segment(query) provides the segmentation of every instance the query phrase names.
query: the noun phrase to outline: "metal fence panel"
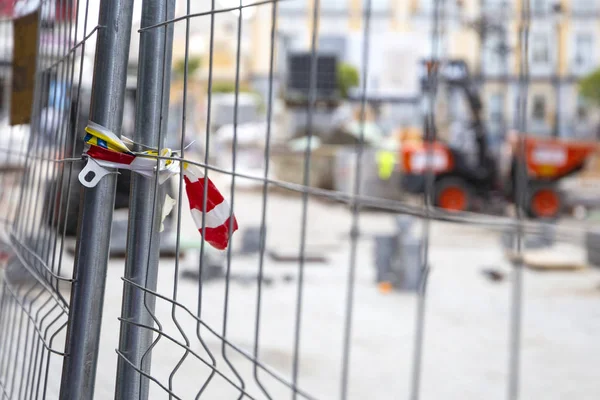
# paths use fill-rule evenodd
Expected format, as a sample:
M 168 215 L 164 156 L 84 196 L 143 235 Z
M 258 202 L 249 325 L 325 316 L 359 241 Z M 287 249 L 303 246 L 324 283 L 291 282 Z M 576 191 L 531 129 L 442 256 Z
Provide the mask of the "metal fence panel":
M 117 174 L 113 173 L 103 178 L 95 188 L 87 188 L 83 191 L 78 230 L 78 238 L 75 256 L 73 282 L 71 290 L 71 306 L 66 345 L 67 353 L 63 367 L 63 374 L 61 386 L 61 398 L 68 399 L 93 398 L 99 347 L 106 276 L 109 254 L 110 236 L 115 199 Z M 123 122 L 123 116 L 133 9 L 133 0 L 122 1 L 101 1 L 99 10 L 95 63 L 89 121 L 102 125 L 119 136 Z
M 526 219 L 530 192 L 524 140 L 515 149 L 514 216 L 492 215 L 488 211 L 449 213 L 436 206 L 440 177 L 425 167 L 422 196 L 387 199 L 375 192 L 377 178 L 398 186 L 394 173 L 366 174 L 380 158 L 371 121 L 394 124 L 422 120 L 422 144 L 445 138 L 447 120 L 462 115 L 442 72 L 433 68 L 419 96 L 388 96 L 394 84 L 390 64 L 414 55 L 380 54 L 383 39 L 414 28 L 427 37 L 425 55 L 436 60 L 451 60 L 457 25 L 473 30 L 480 44 L 472 91 L 493 87 L 494 122 L 474 116 L 471 124 L 513 126 L 520 139 L 529 131 L 562 133 L 560 119 L 568 118 L 560 80 L 573 81 L 580 76 L 545 76 L 534 62 L 536 57 L 551 59 L 549 49 L 534 48 L 529 33 L 562 8 L 531 9 L 528 1 L 504 3 L 499 14 L 497 2 L 434 0 L 405 3 L 368 0 L 345 2 L 291 0 L 246 2 L 143 0 L 136 12 L 133 0 L 41 2 L 34 100 L 30 124 L 2 127 L 0 205 L 0 399 L 62 398 L 185 399 L 468 398 L 586 397 L 600 390 L 586 358 L 600 350 L 586 332 L 598 326 L 592 307 L 574 293 L 599 276 L 595 270 L 576 277 L 543 278 L 526 269 L 527 237 L 581 245 L 590 226 L 568 217 L 552 224 Z M 88 118 L 119 136 L 132 134 L 130 155 L 179 166 L 179 173 L 163 182 L 160 176 L 112 171 L 94 188 L 82 189 L 77 177 L 84 162 L 94 162 L 81 141 Z M 318 74 L 321 49 L 358 64 L 358 82 L 343 103 L 354 106 L 352 136 L 329 132 L 350 114 L 331 97 L 320 98 L 320 81 L 330 90 L 334 84 Z M 203 186 L 195 211 L 209 209 L 209 177 L 229 204 L 219 224 L 209 221 L 209 212 L 193 213 L 185 168 L 196 167 Z M 285 97 L 287 52 L 309 53 L 307 96 Z M 223 251 L 216 251 L 202 238 L 219 228 L 232 233 L 238 220 L 240 227 Z M 0 83 L 14 81 L 9 45 L 0 47 Z M 556 112 L 549 116 L 536 88 L 545 79 L 555 92 Z M 0 23 L 0 42 L 10 43 L 13 14 Z M 393 279 L 386 275 L 404 271 L 403 293 L 389 294 Z M 341 156 L 357 158 L 349 172 L 332 173 Z M 488 65 L 496 59 L 484 45 L 492 36 L 501 59 L 495 69 Z M 327 50 L 318 45 L 329 36 L 345 48 Z M 563 325 L 579 327 L 578 336 L 558 337 Z M 126 115 L 127 95 L 135 93 L 135 115 Z M 482 262 L 503 265 L 503 271 L 481 271 Z M 113 211 L 121 201 L 128 210 L 127 217 Z M 424 151 L 426 166 L 435 161 L 433 151 Z M 568 8 L 561 21 L 580 18 Z M 137 70 L 136 85 L 126 82 L 132 70 Z M 343 184 L 329 182 L 339 175 L 349 180 Z M 347 38 L 331 31 L 348 28 Z M 578 370 L 571 383 L 563 375 Z M 490 142 L 490 154 L 502 153 Z M 588 251 L 596 247 L 588 234 Z M 415 116 L 418 101 L 424 108 Z
M 4 82 L 3 92 L 22 84 L 16 77 L 19 71 L 11 66 L 12 55 L 20 32 L 13 32 L 13 24 L 25 18 L 33 18 L 37 27 L 37 57 L 27 61 L 35 64 L 35 93 L 29 123 L 14 126 L 4 125 L 2 135 L 8 139 L 3 142 L 2 188 L 4 213 L 2 235 L 3 252 L 6 262 L 1 271 L 2 334 L 0 345 L 3 363 L 0 384 L 4 398 L 58 398 L 60 390 L 62 398 L 93 398 L 97 349 L 102 306 L 103 276 L 106 266 L 114 190 L 115 175 L 104 181 L 105 188 L 84 196 L 83 202 L 79 204 L 81 186 L 76 181 L 81 159 L 81 122 L 88 110 L 82 110 L 89 102 L 92 67 L 94 72 L 95 85 L 90 117 L 119 131 L 121 126 L 133 1 L 124 7 L 114 2 L 102 2 L 99 15 L 89 11 L 91 3 L 61 0 L 56 2 L 21 2 L 4 10 L 2 45 L 4 66 L 10 79 Z M 85 240 L 73 240 L 78 221 L 79 205 L 83 206 L 82 234 Z M 27 105 L 17 102 L 3 103 L 3 117 Z M 80 255 L 73 269 L 73 257 L 68 250 L 76 243 Z M 94 44 L 89 41 L 97 41 L 99 62 L 94 66 Z
M 158 185 L 158 174 L 154 180 L 134 175 L 132 179 L 130 209 L 130 221 L 127 240 L 128 246 L 128 254 L 124 276 L 125 281 L 123 307 L 121 318 L 121 340 L 118 352 L 119 356 L 116 387 L 117 399 L 148 398 L 149 380 L 146 376 L 150 373 L 153 339 L 151 331 L 141 328 L 154 323 L 155 298 L 147 296 L 135 286 L 126 283 L 130 281 L 152 290 L 156 290 L 160 249 L 160 236 L 158 228 L 161 222 L 162 206 L 165 198 L 164 187 Z M 172 24 L 162 28 L 140 33 L 140 52 L 138 74 L 138 100 L 136 114 L 136 127 L 133 139 L 138 143 L 138 152 L 144 147 L 163 148 L 166 137 L 170 79 L 172 42 Z M 175 5 L 174 1 L 144 1 L 142 5 L 142 28 L 154 25 L 173 18 Z
M 8 79 L 3 82 L 3 91 L 10 98 L 10 90 L 22 90 L 30 84 L 29 79 L 34 78 L 35 89 L 32 109 L 28 123 L 10 126 L 8 115 L 26 104 L 4 102 L 2 109 L 3 125 L 2 172 L 1 176 L 3 220 L 2 227 L 3 267 L 0 272 L 0 313 L 2 320 L 0 351 L 2 362 L 0 380 L 1 398 L 54 398 L 58 396 L 62 365 L 65 353 L 64 341 L 69 312 L 69 289 L 72 282 L 69 263 L 63 252 L 66 245 L 64 233 L 59 222 L 65 215 L 65 208 L 60 206 L 62 201 L 68 203 L 71 190 L 63 190 L 74 160 L 70 154 L 72 146 L 72 128 L 69 118 L 62 118 L 77 109 L 72 100 L 81 86 L 80 66 L 85 40 L 78 31 L 87 23 L 78 17 L 79 9 L 62 1 L 63 13 L 54 18 L 48 18 L 50 3 L 27 9 L 15 8 L 2 18 L 2 69 Z M 37 27 L 37 47 L 32 50 L 38 55 L 27 61 L 35 65 L 35 76 L 30 77 L 19 75 L 23 72 L 13 68 L 13 41 L 24 31 L 13 31 L 13 23 L 27 18 L 34 23 L 29 34 L 35 34 Z M 24 41 L 15 40 L 17 46 Z

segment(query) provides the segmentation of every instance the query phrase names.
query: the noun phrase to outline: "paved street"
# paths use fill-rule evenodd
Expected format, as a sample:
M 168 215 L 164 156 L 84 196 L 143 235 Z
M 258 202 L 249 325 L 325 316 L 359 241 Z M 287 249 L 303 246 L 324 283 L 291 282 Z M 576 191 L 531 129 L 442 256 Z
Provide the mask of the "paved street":
M 480 271 L 486 267 L 506 272 L 511 271 L 500 250 L 498 236 L 477 228 L 433 223 L 430 255 L 432 270 L 428 287 L 421 398 L 502 399 L 506 396 L 508 373 L 511 294 L 512 279 L 492 283 Z M 521 394 L 523 399 L 596 399 L 600 384 L 595 375 L 600 349 L 596 336 L 600 328 L 600 312 L 598 306 L 600 275 L 595 269 L 581 272 L 542 273 L 526 271 L 524 284 Z M 392 232 L 393 218 L 383 213 L 369 213 L 360 217 L 362 236 L 357 248 L 350 377 L 350 399 L 408 399 L 414 342 L 416 295 L 409 293 L 381 294 L 374 285 L 373 242 L 371 235 Z M 349 211 L 341 205 L 311 201 L 308 214 L 307 249 L 320 252 L 329 259 L 325 264 L 307 263 L 304 271 L 298 387 L 317 398 L 330 399 L 339 398 L 350 247 L 347 235 L 350 219 Z M 265 256 L 264 272 L 273 282 L 263 286 L 258 359 L 276 371 L 286 381 L 291 381 L 298 288 L 298 263 L 278 263 Z M 257 274 L 258 256 L 233 255 L 231 265 L 232 283 L 227 287 L 222 279 L 206 283 L 202 292 L 202 321 L 217 334 L 222 334 L 225 293 L 228 289 L 227 340 L 250 354 L 254 352 L 257 294 L 256 280 L 240 281 L 239 276 Z M 112 398 L 120 313 L 122 260 L 112 260 L 109 271 L 97 390 L 99 398 Z M 300 238 L 301 202 L 296 198 L 271 195 L 268 207 L 268 248 L 297 252 Z M 252 375 L 252 362 L 227 346 L 224 353 L 218 337 L 203 326 L 198 332 L 215 358 L 217 369 L 234 382 L 239 383 L 225 361 L 223 354 L 243 379 L 247 392 L 255 398 L 263 398 Z M 158 300 L 156 314 L 164 331 L 183 344 L 188 338 L 190 350 L 211 363 L 198 338 L 194 319 L 179 307 L 173 312 L 169 302 Z M 194 397 L 211 372 L 207 366 L 189 354 L 172 380 L 174 392 L 186 399 Z M 168 387 L 169 375 L 185 353 L 184 349 L 163 337 L 154 348 L 152 375 Z M 235 192 L 235 208 L 241 228 L 259 224 L 261 199 L 259 193 Z M 176 299 L 194 313 L 197 309 L 198 283 L 191 280 L 179 279 Z M 237 398 L 237 391 L 220 376 L 214 375 L 202 398 L 215 399 Z M 159 292 L 172 299 L 175 276 L 174 260 L 164 259 L 160 264 Z M 258 377 L 273 399 L 289 398 L 289 390 L 261 370 Z M 189 241 L 197 235 L 190 218 L 185 218 L 182 237 Z M 181 269 L 196 269 L 197 261 L 189 255 L 182 261 Z M 163 390 L 153 384 L 151 399 L 168 398 Z M 178 332 L 175 319 L 185 334 Z
M 431 223 L 430 274 L 427 297 L 421 391 L 423 399 L 505 399 L 509 374 L 511 299 L 513 284 L 509 265 L 501 251 L 498 234 L 472 226 Z M 258 293 L 256 279 L 260 262 L 257 254 L 239 254 L 243 229 L 260 225 L 262 201 L 259 191 L 237 190 L 234 195 L 234 206 L 241 230 L 234 236 L 229 285 L 219 277 L 202 285 L 201 328 L 193 317 L 198 313 L 199 281 L 183 276 L 198 270 L 198 254 L 188 249 L 176 274 L 174 258 L 161 259 L 158 292 L 168 299 L 176 298 L 181 306 L 174 309 L 169 301 L 157 299 L 156 316 L 165 335 L 154 346 L 152 376 L 168 388 L 171 372 L 182 362 L 171 381 L 173 392 L 184 399 L 193 399 L 210 375 L 211 355 L 217 370 L 201 397 L 209 399 L 238 399 L 239 393 L 230 382 L 241 385 L 228 362 L 242 379 L 245 390 L 254 398 L 264 398 L 253 375 Z M 597 305 L 600 294 L 600 271 L 593 269 L 575 272 L 537 272 L 526 270 L 524 276 L 521 364 L 521 399 L 595 399 L 600 388 L 596 375 L 600 350 L 596 335 L 600 328 L 600 312 Z M 360 237 L 356 249 L 349 394 L 350 399 L 408 399 L 411 382 L 417 298 L 412 292 L 380 293 L 374 282 L 374 235 L 390 234 L 394 229 L 393 215 L 369 211 L 360 214 Z M 324 263 L 307 262 L 304 268 L 299 336 L 298 387 L 316 399 L 340 398 L 344 335 L 346 320 L 350 250 L 349 231 L 352 217 L 346 205 L 310 199 L 307 217 L 306 252 L 326 257 Z M 258 379 L 273 399 L 290 398 L 290 391 L 282 382 L 292 382 L 299 281 L 299 263 L 276 261 L 266 254 L 259 323 L 258 359 L 267 369 L 258 368 Z M 99 399 L 113 398 L 122 292 L 123 258 L 112 258 L 109 267 L 96 391 Z M 302 212 L 301 196 L 271 193 L 267 205 L 267 249 L 292 258 L 299 253 Z M 198 244 L 198 235 L 183 198 L 181 242 L 186 249 Z M 48 397 L 57 394 L 62 358 L 51 356 Z M 494 282 L 481 272 L 491 268 L 507 275 L 504 280 Z M 153 382 L 150 399 L 168 398 L 166 392 Z M 65 336 L 63 331 L 53 339 L 53 347 L 60 349 Z M 216 176 L 215 183 L 231 198 L 226 182 Z M 68 275 L 72 257 L 65 253 L 63 274 Z M 565 221 L 575 236 L 579 223 Z M 423 228 L 418 222 L 413 231 L 416 235 Z M 231 346 L 223 346 L 222 332 Z M 227 301 L 227 325 L 224 321 L 226 297 Z M 189 354 L 182 347 L 188 342 Z M 124 218 L 120 210 L 116 218 Z

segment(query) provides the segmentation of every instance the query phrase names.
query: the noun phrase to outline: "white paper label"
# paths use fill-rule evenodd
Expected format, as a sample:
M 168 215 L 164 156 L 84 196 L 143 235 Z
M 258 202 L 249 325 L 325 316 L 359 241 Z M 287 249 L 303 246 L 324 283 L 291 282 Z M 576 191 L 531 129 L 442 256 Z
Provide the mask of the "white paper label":
M 448 158 L 445 152 L 440 150 L 422 150 L 412 154 L 410 158 L 410 167 L 411 171 L 416 172 L 422 171 L 426 169 L 432 169 L 435 171 L 439 171 L 444 170 L 448 168 Z
M 567 161 L 567 150 L 561 147 L 541 146 L 535 147 L 532 152 L 532 161 L 534 164 L 541 165 L 559 167 L 565 165 Z

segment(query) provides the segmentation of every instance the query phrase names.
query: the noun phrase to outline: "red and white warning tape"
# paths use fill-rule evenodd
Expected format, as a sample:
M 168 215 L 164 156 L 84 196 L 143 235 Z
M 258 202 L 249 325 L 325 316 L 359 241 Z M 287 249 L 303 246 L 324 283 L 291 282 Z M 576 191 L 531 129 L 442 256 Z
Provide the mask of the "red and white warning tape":
M 227 248 L 232 235 L 238 228 L 238 224 L 229 204 L 211 180 L 203 174 L 200 168 L 184 161 L 182 169 L 179 160 L 167 159 L 156 160 L 157 151 L 135 152 L 130 151 L 123 141 L 107 129 L 91 121 L 86 128 L 87 135 L 84 140 L 89 146 L 85 154 L 88 160 L 85 166 L 79 174 L 79 181 L 85 186 L 89 188 L 95 187 L 102 178 L 111 172 L 106 168 L 114 168 L 127 169 L 151 178 L 155 173 L 159 173 L 159 184 L 163 183 L 172 176 L 183 171 L 184 179 L 191 215 L 200 233 L 204 235 L 204 239 L 216 249 L 223 250 Z M 163 149 L 161 153 L 162 157 L 172 157 L 177 154 L 169 149 Z M 207 196 L 205 210 L 205 184 Z M 203 230 L 203 215 L 204 217 L 204 233 Z

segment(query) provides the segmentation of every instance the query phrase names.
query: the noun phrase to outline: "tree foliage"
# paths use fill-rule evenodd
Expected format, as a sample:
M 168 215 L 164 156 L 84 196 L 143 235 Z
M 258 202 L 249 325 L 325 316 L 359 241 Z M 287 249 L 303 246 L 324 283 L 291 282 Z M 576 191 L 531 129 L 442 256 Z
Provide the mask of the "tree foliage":
M 235 93 L 236 89 L 236 85 L 234 81 L 213 81 L 211 89 L 212 93 Z M 244 92 L 244 89 L 242 85 L 240 85 L 239 90 L 239 92 Z
M 591 73 L 580 80 L 579 85 L 579 90 L 581 95 L 587 100 L 597 105 L 600 105 L 600 68 Z
M 211 93 L 229 93 L 233 94 L 236 93 L 236 85 L 235 81 L 229 81 L 216 81 L 212 82 L 211 89 Z M 248 84 L 244 82 L 239 82 L 237 93 L 243 93 L 252 94 L 256 96 L 260 99 L 259 108 L 261 112 L 265 110 L 265 105 L 261 95 L 257 91 L 252 89 Z
M 201 68 L 202 64 L 202 59 L 200 56 L 188 57 L 188 77 L 193 76 L 197 70 Z M 183 78 L 185 73 L 185 59 L 179 59 L 174 66 L 173 71 L 176 77 Z
M 350 89 L 359 85 L 360 79 L 359 73 L 357 68 L 350 64 L 342 62 L 338 64 L 337 81 L 341 96 L 344 98 L 347 98 Z

